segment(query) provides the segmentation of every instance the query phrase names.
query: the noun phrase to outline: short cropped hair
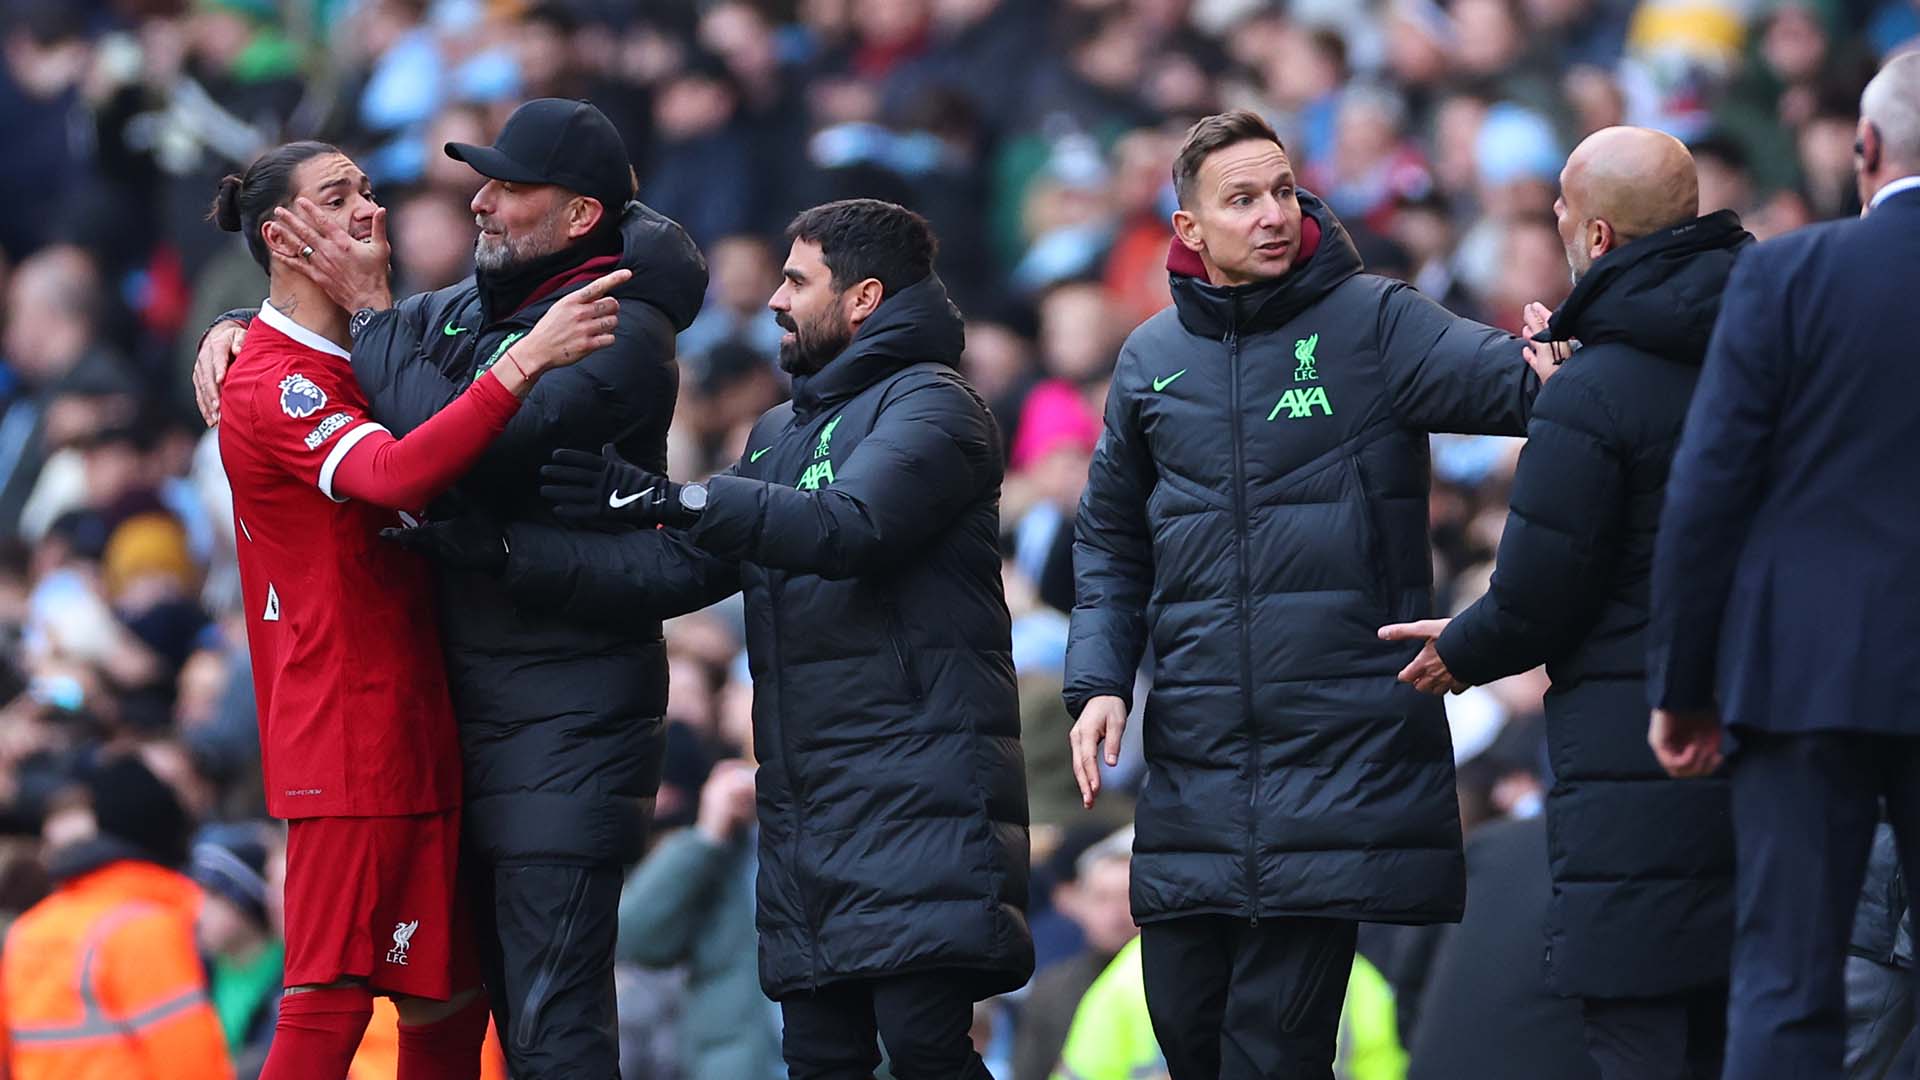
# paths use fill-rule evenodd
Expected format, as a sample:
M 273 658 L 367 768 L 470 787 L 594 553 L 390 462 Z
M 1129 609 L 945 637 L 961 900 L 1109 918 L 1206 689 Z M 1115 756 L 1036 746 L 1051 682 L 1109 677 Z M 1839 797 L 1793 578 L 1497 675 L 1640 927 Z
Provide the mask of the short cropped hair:
M 1184 208 L 1189 207 L 1199 172 L 1206 159 L 1219 150 L 1248 141 L 1270 141 L 1285 151 L 1285 145 L 1271 125 L 1256 113 L 1246 109 L 1237 109 L 1204 117 L 1189 128 L 1172 168 L 1172 177 L 1179 205 Z
M 880 280 L 885 296 L 892 296 L 930 275 L 938 245 L 928 221 L 920 215 L 894 203 L 863 198 L 831 202 L 802 211 L 785 230 L 788 241 L 804 241 L 818 245 L 831 275 L 830 286 L 837 292 L 868 278 Z

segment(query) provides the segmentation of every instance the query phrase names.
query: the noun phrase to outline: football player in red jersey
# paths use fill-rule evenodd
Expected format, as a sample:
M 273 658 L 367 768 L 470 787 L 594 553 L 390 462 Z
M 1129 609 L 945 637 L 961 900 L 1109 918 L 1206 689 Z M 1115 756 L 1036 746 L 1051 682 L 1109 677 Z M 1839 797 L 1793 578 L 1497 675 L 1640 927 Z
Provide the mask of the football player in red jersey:
M 461 761 L 445 678 L 428 565 L 418 556 L 379 538 L 457 480 L 506 424 L 539 375 L 612 344 L 618 302 L 605 296 L 630 275 L 618 270 L 565 297 L 452 404 L 402 440 L 371 419 L 350 365 L 348 314 L 299 268 L 310 250 L 274 214 L 303 198 L 361 242 L 385 247 L 384 217 L 364 173 L 336 148 L 314 141 L 277 147 L 221 184 L 212 215 L 221 228 L 243 233 L 249 250 L 269 274 L 270 295 L 222 387 L 220 451 L 233 490 L 236 536 L 260 726 L 268 809 L 289 822 L 285 906 L 286 990 L 263 1080 L 342 1080 L 378 994 L 394 998 L 400 1014 L 399 1080 L 476 1078 L 488 1014 L 457 881 Z

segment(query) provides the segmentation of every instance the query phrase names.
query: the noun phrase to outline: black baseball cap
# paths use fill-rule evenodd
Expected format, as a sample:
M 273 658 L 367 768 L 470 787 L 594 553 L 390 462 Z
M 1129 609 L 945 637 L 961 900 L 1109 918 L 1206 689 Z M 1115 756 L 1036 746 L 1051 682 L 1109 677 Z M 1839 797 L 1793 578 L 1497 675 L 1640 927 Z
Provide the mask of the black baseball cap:
M 634 193 L 634 175 L 623 140 L 609 119 L 599 109 L 584 101 L 542 97 L 524 103 L 511 114 L 491 147 L 447 142 L 444 153 L 469 165 L 483 176 L 512 183 L 553 184 L 600 201 L 605 212 L 614 219 Z

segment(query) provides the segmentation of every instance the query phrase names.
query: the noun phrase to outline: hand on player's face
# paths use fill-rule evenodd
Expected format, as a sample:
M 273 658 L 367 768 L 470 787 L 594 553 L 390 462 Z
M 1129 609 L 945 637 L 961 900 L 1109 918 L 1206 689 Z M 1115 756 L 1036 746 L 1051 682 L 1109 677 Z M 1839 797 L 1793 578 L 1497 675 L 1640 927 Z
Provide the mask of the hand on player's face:
M 374 199 L 370 179 L 345 155 L 323 155 L 303 163 L 296 169 L 292 205 L 276 208 L 267 229 L 269 243 L 278 258 L 322 287 L 336 304 L 350 311 L 366 307 L 381 309 L 391 306 L 389 249 L 385 225 L 386 212 Z

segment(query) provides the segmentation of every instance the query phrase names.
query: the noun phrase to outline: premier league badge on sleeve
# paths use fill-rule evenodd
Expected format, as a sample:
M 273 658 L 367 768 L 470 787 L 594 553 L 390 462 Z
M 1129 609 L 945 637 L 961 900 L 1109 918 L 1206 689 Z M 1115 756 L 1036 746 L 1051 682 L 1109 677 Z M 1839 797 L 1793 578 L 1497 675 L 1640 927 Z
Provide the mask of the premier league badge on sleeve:
M 295 419 L 303 419 L 313 415 L 326 406 L 327 398 L 325 392 L 305 376 L 297 373 L 286 377 L 279 384 L 281 407 L 288 416 Z

